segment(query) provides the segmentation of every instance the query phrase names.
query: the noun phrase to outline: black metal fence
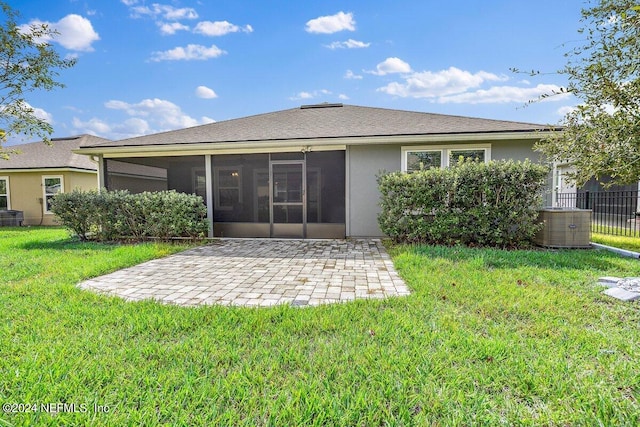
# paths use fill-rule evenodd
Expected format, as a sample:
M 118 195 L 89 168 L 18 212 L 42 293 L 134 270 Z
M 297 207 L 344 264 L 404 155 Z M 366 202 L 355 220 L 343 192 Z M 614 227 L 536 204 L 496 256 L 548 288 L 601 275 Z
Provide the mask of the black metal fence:
M 640 219 L 638 199 L 638 190 L 633 191 L 600 191 L 596 192 L 584 191 L 579 191 L 575 193 L 557 193 L 556 207 L 592 209 L 592 232 L 614 235 L 640 237 Z

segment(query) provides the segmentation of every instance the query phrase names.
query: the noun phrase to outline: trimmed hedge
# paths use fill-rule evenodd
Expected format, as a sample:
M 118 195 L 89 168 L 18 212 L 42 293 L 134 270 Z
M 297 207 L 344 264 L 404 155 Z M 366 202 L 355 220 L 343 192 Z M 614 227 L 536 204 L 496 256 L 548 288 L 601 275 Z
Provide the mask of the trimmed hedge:
M 208 224 L 206 220 L 206 208 L 201 197 L 173 191 L 151 192 L 132 194 L 126 191 L 90 191 L 86 192 L 75 190 L 69 193 L 60 193 L 52 199 L 51 210 L 57 217 L 60 223 L 69 229 L 82 240 L 93 239 L 103 241 L 110 241 L 124 239 L 142 239 L 151 237 L 165 239 L 180 237 L 200 238 L 205 236 L 208 230 Z
M 382 231 L 397 242 L 440 244 L 457 244 L 502 247 L 518 247 L 528 244 L 540 227 L 535 222 L 538 210 L 542 204 L 542 195 L 548 173 L 548 167 L 527 162 L 491 161 L 487 163 L 468 161 L 447 169 L 430 169 L 407 173 L 395 172 L 378 176 L 378 183 L 381 194 L 381 212 L 377 217 Z

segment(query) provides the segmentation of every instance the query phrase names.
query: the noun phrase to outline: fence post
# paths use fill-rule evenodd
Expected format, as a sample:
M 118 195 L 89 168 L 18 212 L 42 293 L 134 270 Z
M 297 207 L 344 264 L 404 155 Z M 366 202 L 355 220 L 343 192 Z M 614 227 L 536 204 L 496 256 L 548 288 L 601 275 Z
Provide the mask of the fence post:
M 584 200 L 585 206 L 584 204 L 584 209 L 590 209 L 589 204 L 590 206 L 590 193 L 591 192 L 587 191 L 583 194 L 585 194 L 585 198 Z

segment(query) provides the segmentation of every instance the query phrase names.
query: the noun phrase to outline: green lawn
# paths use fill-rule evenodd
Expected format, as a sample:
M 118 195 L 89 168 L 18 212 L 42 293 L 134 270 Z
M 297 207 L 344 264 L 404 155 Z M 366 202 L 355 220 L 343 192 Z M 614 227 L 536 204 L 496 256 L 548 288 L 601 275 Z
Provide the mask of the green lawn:
M 628 250 L 636 252 L 640 252 L 640 237 L 622 236 L 603 234 L 592 232 L 590 240 L 592 242 L 614 247 Z
M 640 425 L 640 305 L 606 298 L 593 283 L 599 275 L 640 275 L 640 262 L 601 251 L 509 251 L 432 247 L 391 247 L 396 267 L 412 289 L 412 296 L 381 301 L 363 301 L 311 308 L 280 307 L 265 309 L 215 307 L 183 308 L 147 302 L 130 303 L 75 289 L 77 281 L 181 249 L 171 245 L 122 246 L 73 243 L 61 229 L 0 229 L 0 402 L 14 404 L 60 404 L 58 415 L 40 411 L 16 414 L 0 413 L 0 425 L 319 425 L 369 426 L 386 425 Z M 64 404 L 75 404 L 77 413 L 64 412 Z

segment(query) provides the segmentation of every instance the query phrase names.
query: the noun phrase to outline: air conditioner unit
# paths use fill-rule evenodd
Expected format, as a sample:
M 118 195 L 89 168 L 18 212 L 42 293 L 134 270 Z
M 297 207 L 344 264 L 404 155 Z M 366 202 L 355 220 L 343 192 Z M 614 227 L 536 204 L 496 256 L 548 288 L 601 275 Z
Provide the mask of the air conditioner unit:
M 11 210 L 0 210 L 0 226 L 21 226 L 24 220 L 24 215 L 23 211 Z
M 544 224 L 542 228 L 537 234 L 534 239 L 535 243 L 541 246 L 553 248 L 590 248 L 591 210 L 585 209 L 561 208 L 546 208 L 539 210 L 538 223 Z

